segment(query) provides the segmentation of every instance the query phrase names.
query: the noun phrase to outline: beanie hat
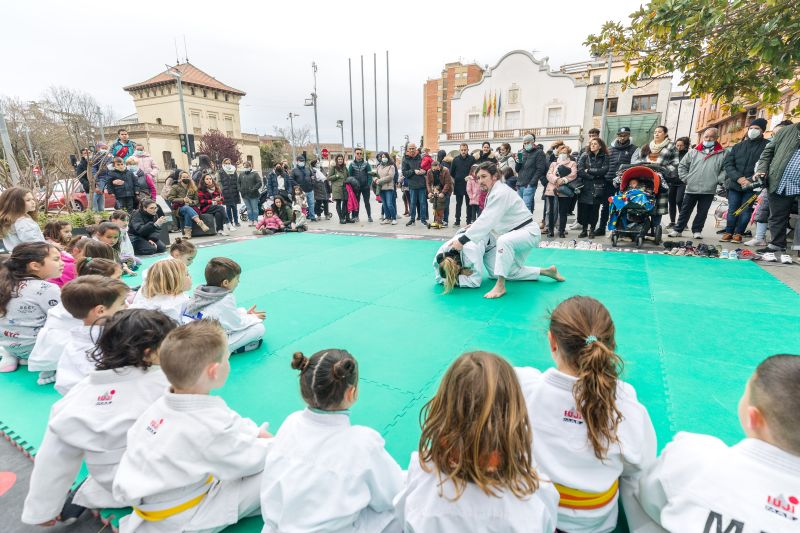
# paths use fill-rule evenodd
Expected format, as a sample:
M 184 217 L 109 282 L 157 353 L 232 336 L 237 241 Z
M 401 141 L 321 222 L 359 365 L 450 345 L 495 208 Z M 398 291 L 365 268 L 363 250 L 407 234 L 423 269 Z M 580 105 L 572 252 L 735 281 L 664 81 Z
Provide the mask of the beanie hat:
M 523 138 L 523 143 L 535 142 L 535 136 L 532 134 L 526 134 Z
M 766 119 L 762 118 L 758 118 L 753 120 L 750 124 L 750 126 L 755 126 L 759 127 L 762 131 L 766 131 L 767 127 L 767 123 Z

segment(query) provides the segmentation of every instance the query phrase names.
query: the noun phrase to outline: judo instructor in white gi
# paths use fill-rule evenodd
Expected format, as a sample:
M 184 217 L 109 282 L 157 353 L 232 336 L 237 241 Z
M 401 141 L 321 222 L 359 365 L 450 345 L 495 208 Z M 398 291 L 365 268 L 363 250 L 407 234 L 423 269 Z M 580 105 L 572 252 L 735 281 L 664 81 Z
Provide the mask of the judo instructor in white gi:
M 522 280 L 537 281 L 541 275 L 560 282 L 565 280 L 554 265 L 544 268 L 525 266 L 525 262 L 531 250 L 537 246 L 542 238 L 538 224 L 534 223 L 530 211 L 516 192 L 503 183 L 496 164 L 491 162 L 484 162 L 479 165 L 477 174 L 481 190 L 488 192 L 484 209 L 476 221 L 461 235 L 450 242 L 451 249 L 459 251 L 469 242 L 484 242 L 491 232 L 495 236 L 496 247 L 487 248 L 484 260 L 488 276 L 497 279 L 496 284 L 484 297 L 492 299 L 501 297 L 506 293 L 505 280 Z

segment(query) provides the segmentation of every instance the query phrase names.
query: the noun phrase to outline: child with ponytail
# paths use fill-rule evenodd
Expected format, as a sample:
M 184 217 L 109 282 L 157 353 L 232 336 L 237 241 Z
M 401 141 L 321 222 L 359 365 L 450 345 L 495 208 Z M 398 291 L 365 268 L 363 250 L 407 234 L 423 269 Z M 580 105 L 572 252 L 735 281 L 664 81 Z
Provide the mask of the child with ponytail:
M 537 474 L 532 453 L 531 429 L 526 404 L 512 367 L 502 357 L 486 352 L 467 352 L 455 360 L 447 370 L 434 397 L 425 406 L 420 416 L 422 428 L 418 451 L 412 454 L 404 490 L 395 502 L 403 531 L 435 532 L 521 532 L 526 531 L 553 532 L 556 525 L 558 494 L 551 483 Z
M 189 300 L 186 291 L 191 290 L 192 280 L 185 264 L 177 259 L 159 260 L 150 267 L 148 276 L 134 298 L 130 308 L 138 308 L 159 310 L 178 323 L 183 323 L 188 320 L 184 317 Z
M 462 250 L 456 251 L 451 248 L 452 240 L 443 244 L 438 250 L 433 262 L 436 283 L 444 285 L 444 294 L 450 293 L 455 287 L 478 288 L 482 282 L 484 266 L 483 259 L 486 248 L 486 242 L 469 242 L 463 246 Z M 467 230 L 463 229 L 456 232 L 455 239 Z M 487 241 L 493 247 L 491 236 Z
M 622 362 L 616 351 L 614 323 L 606 307 L 592 297 L 574 296 L 560 303 L 551 314 L 548 335 L 550 350 L 556 366 L 543 372 L 529 367 L 517 368 L 517 374 L 528 406 L 535 445 L 534 456 L 542 472 L 553 481 L 560 494 L 557 529 L 574 533 L 597 533 L 612 532 L 617 526 L 618 494 L 632 494 L 642 470 L 656 459 L 656 438 L 654 429 L 646 408 L 640 403 L 632 386 L 618 378 Z
M 384 448 L 384 442 L 377 432 L 367 427 L 350 425 L 349 409 L 358 398 L 358 366 L 354 357 L 345 350 L 327 349 L 316 353 L 309 358 L 298 352 L 293 355 L 291 366 L 299 372 L 301 394 L 308 407 L 287 417 L 278 431 L 266 460 L 261 487 L 261 509 L 266 531 L 328 531 L 381 532 L 394 526 L 394 497 L 400 492 L 403 483 L 402 470 Z

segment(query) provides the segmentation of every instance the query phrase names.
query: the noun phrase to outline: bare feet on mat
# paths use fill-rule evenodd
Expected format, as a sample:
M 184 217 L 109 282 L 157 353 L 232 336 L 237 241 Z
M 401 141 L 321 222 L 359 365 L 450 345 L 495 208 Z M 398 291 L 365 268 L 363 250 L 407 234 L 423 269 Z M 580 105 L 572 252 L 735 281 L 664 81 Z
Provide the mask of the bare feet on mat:
M 561 282 L 565 281 L 564 277 L 560 275 L 555 265 L 551 265 L 550 267 L 540 270 L 540 275 L 543 276 L 548 277 L 556 281 Z
M 484 298 L 490 299 L 494 299 L 499 298 L 506 294 L 505 283 L 505 279 L 499 278 L 493 288 L 493 289 L 484 295 Z

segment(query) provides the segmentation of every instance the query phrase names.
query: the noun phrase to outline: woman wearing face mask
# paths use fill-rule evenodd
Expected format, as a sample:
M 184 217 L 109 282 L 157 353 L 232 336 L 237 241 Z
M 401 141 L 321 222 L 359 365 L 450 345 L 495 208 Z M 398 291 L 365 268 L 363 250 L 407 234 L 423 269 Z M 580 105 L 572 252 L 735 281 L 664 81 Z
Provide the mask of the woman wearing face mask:
M 763 136 L 767 126 L 767 121 L 761 117 L 752 121 L 746 135 L 743 140 L 734 146 L 726 156 L 723 165 L 726 175 L 726 184 L 728 188 L 728 206 L 727 221 L 721 241 L 741 243 L 744 232 L 751 218 L 753 207 L 753 185 L 750 181 L 755 171 L 755 166 L 768 142 Z M 745 203 L 751 204 L 738 215 L 733 214 Z
M 291 196 L 291 191 L 293 190 L 294 182 L 283 166 L 279 164 L 274 167 L 274 171 L 270 173 L 267 178 L 267 194 L 270 200 L 274 202 L 275 198 L 278 196 L 282 196 L 286 202 Z
M 221 185 L 230 229 L 232 230 L 235 224 L 236 229 L 240 227 L 237 206 L 241 200 L 238 185 L 238 176 L 236 172 L 236 167 L 229 158 L 225 158 L 222 162 L 222 167 L 219 172 L 218 177 L 218 181 Z
M 595 226 L 598 219 L 600 206 L 603 202 L 608 201 L 605 195 L 605 176 L 608 170 L 608 152 L 605 144 L 599 137 L 591 140 L 587 148 L 581 155 L 577 165 L 577 176 L 582 179 L 583 187 L 578 196 L 578 221 L 583 228 L 578 238 L 594 238 Z
M 558 188 L 572 181 L 577 177 L 577 164 L 570 159 L 569 148 L 564 145 L 557 149 L 558 154 L 556 160 L 550 164 L 547 176 L 548 184 L 545 190 L 545 200 L 547 204 L 548 218 L 548 237 L 554 237 L 556 213 L 558 214 L 558 236 L 563 239 L 566 235 L 566 222 L 571 198 L 559 192 Z
M 511 147 L 509 143 L 502 143 L 498 149 L 498 168 L 501 173 L 505 175 L 506 168 L 510 168 L 514 174 L 514 178 L 506 178 L 506 184 L 514 190 L 516 187 L 516 180 L 515 161 L 511 151 Z
M 677 179 L 678 173 L 678 165 L 680 161 L 676 147 L 669 138 L 667 127 L 662 125 L 655 128 L 652 141 L 638 148 L 631 158 L 631 164 L 657 164 L 663 168 L 665 180 L 661 184 L 657 197 L 655 214 L 652 218 L 651 234 L 653 234 L 655 226 L 660 225 L 662 216 L 668 213 L 668 205 L 669 183 Z
M 345 181 L 348 176 L 348 172 L 343 154 L 337 154 L 334 159 L 334 164 L 330 167 L 328 175 L 328 180 L 331 186 L 331 196 L 335 203 L 336 210 L 340 224 L 345 224 L 349 222 L 349 213 L 346 206 L 346 193 L 344 187 Z
M 247 208 L 249 224 L 249 226 L 254 227 L 258 216 L 261 211 L 259 203 L 260 190 L 262 186 L 262 179 L 258 172 L 252 170 L 252 163 L 245 161 L 243 165 L 243 169 L 238 178 L 238 189 Z
M 208 232 L 209 228 L 201 219 L 196 209 L 199 202 L 198 190 L 188 172 L 181 171 L 177 182 L 171 188 L 166 200 L 171 203 L 172 209 L 182 218 L 184 225 L 183 229 L 185 238 L 191 238 L 193 225 L 198 225 L 204 232 Z
M 331 216 L 328 205 L 328 198 L 327 177 L 321 169 L 318 160 L 315 159 L 310 162 L 313 182 L 314 200 L 314 212 L 318 220 L 322 220 L 323 214 L 326 220 L 330 220 Z
M 134 185 L 136 205 L 138 209 L 142 200 L 147 199 L 155 200 L 157 196 L 157 191 L 153 177 L 143 171 L 140 167 L 138 157 L 132 156 L 127 158 L 126 162 L 127 168 L 134 176 Z
M 680 208 L 685 190 L 685 184 L 675 175 L 669 183 L 668 202 L 668 206 L 670 222 L 666 229 L 672 229 L 677 219 L 677 213 Z M 674 142 L 678 153 L 679 162 L 685 157 L 691 147 L 691 140 L 687 137 L 680 137 Z
M 392 164 L 388 153 L 384 152 L 380 152 L 377 157 L 378 162 L 377 173 L 377 177 L 373 179 L 373 184 L 378 187 L 384 213 L 384 218 L 380 224 L 389 224 L 396 225 L 397 221 L 396 200 L 395 181 L 397 174 L 397 168 Z

